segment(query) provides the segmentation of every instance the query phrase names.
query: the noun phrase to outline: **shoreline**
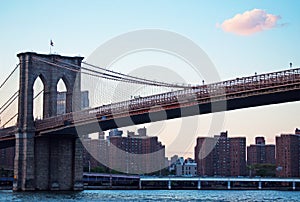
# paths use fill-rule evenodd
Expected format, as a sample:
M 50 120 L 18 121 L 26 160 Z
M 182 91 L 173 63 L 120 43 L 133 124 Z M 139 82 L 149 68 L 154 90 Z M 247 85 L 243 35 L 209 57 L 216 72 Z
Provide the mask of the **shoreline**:
M 187 187 L 170 189 L 166 188 L 158 187 L 160 188 L 145 188 L 141 189 L 134 187 L 128 187 L 124 186 L 120 187 L 121 186 L 116 187 L 112 187 L 94 186 L 87 186 L 81 191 L 94 190 L 122 190 L 131 191 L 129 190 L 135 191 L 133 190 L 138 191 L 138 190 L 143 191 L 148 191 L 167 190 L 173 191 L 180 190 L 188 190 L 193 191 L 191 190 L 200 191 L 209 191 L 207 190 L 218 191 L 220 190 L 225 191 L 296 191 L 294 192 L 300 191 L 300 189 L 297 189 L 293 190 L 292 188 L 286 187 L 278 188 L 280 187 L 268 188 L 264 188 L 260 189 L 248 187 L 227 189 L 226 187 L 218 188 L 205 188 L 199 189 L 192 187 Z M 14 188 L 10 187 L 0 187 L 0 191 L 13 191 L 12 189 Z M 42 191 L 36 190 L 32 192 L 44 192 L 45 190 Z M 71 192 L 77 192 L 79 191 L 69 190 Z M 64 191 L 52 191 L 55 192 L 66 192 Z M 46 190 L 46 192 L 51 192 L 51 190 Z

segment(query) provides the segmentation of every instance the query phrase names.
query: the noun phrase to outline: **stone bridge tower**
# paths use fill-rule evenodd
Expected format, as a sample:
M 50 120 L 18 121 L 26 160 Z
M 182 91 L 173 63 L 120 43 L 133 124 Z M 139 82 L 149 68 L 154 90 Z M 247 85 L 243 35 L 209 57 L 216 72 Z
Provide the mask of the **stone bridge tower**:
M 60 79 L 64 81 L 67 90 L 66 103 L 66 112 L 76 111 L 80 109 L 81 97 L 81 85 L 80 68 L 83 57 L 68 57 L 57 55 L 45 55 L 29 52 L 18 54 L 20 62 L 19 94 L 18 113 L 18 130 L 16 134 L 16 138 L 14 176 L 15 180 L 13 189 L 16 191 L 37 190 L 79 190 L 83 188 L 82 181 L 82 146 L 80 141 L 76 134 L 52 135 L 44 135 L 40 137 L 35 137 L 35 131 L 33 115 L 33 86 L 36 79 L 40 77 L 44 85 L 43 114 L 43 118 L 51 117 L 57 115 L 57 85 Z M 68 68 L 61 68 L 66 65 L 64 63 L 73 64 L 77 66 L 68 66 Z M 53 65 L 54 63 L 59 65 Z

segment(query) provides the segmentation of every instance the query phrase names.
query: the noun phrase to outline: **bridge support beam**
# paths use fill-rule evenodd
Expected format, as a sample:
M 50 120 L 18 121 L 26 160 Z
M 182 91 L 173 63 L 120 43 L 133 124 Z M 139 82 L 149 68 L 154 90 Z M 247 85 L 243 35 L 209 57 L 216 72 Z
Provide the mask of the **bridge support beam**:
M 262 189 L 262 182 L 260 180 L 258 183 L 258 189 Z
M 168 183 L 168 188 L 170 191 L 172 187 L 171 186 L 171 180 L 169 180 Z
M 30 191 L 35 190 L 35 176 L 34 161 L 35 163 L 34 154 L 34 133 L 17 133 L 16 136 L 16 140 L 14 170 L 14 179 L 13 190 L 18 191 L 22 190 L 25 191 Z
M 229 181 L 227 181 L 227 189 L 231 189 L 231 182 Z
M 16 145 L 15 168 L 15 178 L 13 190 L 16 191 L 50 190 L 74 190 L 76 191 L 83 190 L 82 178 L 83 174 L 82 154 L 83 148 L 80 139 L 76 138 L 72 135 L 57 136 L 39 137 L 34 138 L 34 133 L 32 134 L 16 134 Z
M 70 135 L 61 137 L 57 136 L 53 137 L 40 137 L 36 138 L 35 145 L 36 163 L 35 161 L 36 175 L 36 190 L 77 190 L 83 190 L 82 175 L 83 175 L 82 162 L 82 146 L 79 138 L 73 138 L 75 137 Z
M 201 188 L 201 183 L 200 179 L 198 180 L 197 189 L 200 190 Z
M 75 138 L 74 146 L 75 146 L 73 154 L 74 154 L 73 167 L 73 190 L 78 191 L 84 190 L 83 189 L 83 151 L 83 146 L 81 141 L 79 137 Z
M 292 189 L 295 190 L 296 188 L 296 184 L 294 180 L 292 183 Z

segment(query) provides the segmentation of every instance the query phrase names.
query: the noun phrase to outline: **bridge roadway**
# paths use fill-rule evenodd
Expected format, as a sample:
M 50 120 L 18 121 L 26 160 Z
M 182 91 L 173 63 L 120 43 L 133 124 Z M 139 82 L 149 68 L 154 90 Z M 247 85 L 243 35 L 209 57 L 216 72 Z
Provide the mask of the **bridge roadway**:
M 300 101 L 300 68 L 246 77 L 205 85 L 201 85 L 182 90 L 133 99 L 127 101 L 105 105 L 98 107 L 35 121 L 36 136 L 56 134 L 72 134 L 76 132 L 79 134 L 89 134 L 100 130 L 104 131 L 110 129 L 132 125 L 190 116 L 237 109 L 296 101 Z M 0 146 L 13 144 L 14 138 L 14 127 L 0 130 Z

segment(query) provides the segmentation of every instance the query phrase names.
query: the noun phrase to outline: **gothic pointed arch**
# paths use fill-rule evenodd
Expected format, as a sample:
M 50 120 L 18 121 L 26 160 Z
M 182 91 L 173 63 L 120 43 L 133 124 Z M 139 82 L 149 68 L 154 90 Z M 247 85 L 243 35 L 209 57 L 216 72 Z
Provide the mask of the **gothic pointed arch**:
M 60 79 L 64 81 L 67 91 L 66 112 L 72 112 L 77 107 L 73 107 L 72 98 L 80 96 L 80 70 L 80 65 L 83 58 L 81 57 L 68 57 L 57 55 L 46 55 L 29 52 L 17 54 L 20 60 L 20 87 L 19 108 L 18 125 L 26 126 L 28 128 L 34 128 L 33 120 L 33 86 L 37 78 L 40 78 L 44 86 L 43 103 L 43 117 L 45 118 L 55 116 L 57 115 L 57 84 Z M 52 65 L 55 64 L 59 64 L 63 59 L 64 65 L 67 63 L 73 64 L 68 68 L 59 68 L 58 65 Z
M 41 74 L 35 78 L 32 86 L 33 106 L 33 118 L 36 119 L 40 119 L 44 118 L 44 113 L 45 115 L 44 108 L 45 110 L 44 95 L 45 89 L 47 85 L 47 83 L 45 77 Z
M 65 83 L 63 78 L 60 78 L 58 82 L 57 83 L 57 115 L 64 114 L 66 113 L 67 99 L 67 87 L 66 83 Z

